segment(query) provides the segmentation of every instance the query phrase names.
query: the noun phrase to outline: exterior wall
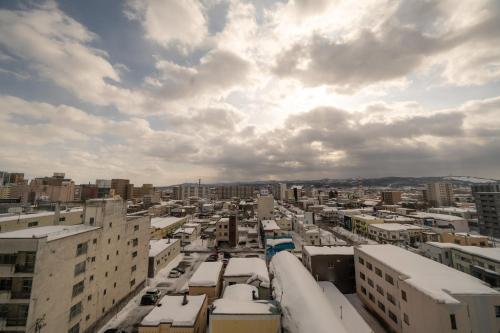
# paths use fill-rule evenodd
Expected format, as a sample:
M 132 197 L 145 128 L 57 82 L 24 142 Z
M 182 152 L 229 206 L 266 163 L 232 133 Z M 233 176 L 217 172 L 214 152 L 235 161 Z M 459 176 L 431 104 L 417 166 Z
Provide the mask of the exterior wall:
M 229 219 L 227 218 L 222 218 L 216 222 L 216 239 L 217 243 L 222 242 L 228 242 L 229 240 Z
M 443 243 L 452 243 L 467 246 L 472 246 L 487 247 L 488 245 L 488 239 L 486 236 L 480 237 L 476 235 L 471 236 L 459 234 L 448 233 L 445 233 L 441 234 L 441 239 Z
M 257 332 L 262 333 L 277 333 L 281 331 L 280 319 L 280 315 L 246 315 L 240 314 L 228 315 L 210 314 L 210 333 L 232 333 L 236 332 L 241 333 L 253 333 Z
M 158 271 L 162 270 L 165 267 L 174 259 L 180 254 L 181 246 L 180 241 L 174 240 L 170 240 L 174 243 L 168 247 L 157 255 L 153 257 L 149 256 L 148 273 L 148 278 L 152 278 L 156 275 Z
M 303 262 L 314 278 L 319 281 L 331 281 L 342 293 L 346 294 L 355 292 L 355 282 L 354 259 L 353 255 L 336 255 L 330 254 L 310 256 L 306 251 L 302 251 Z
M 367 217 L 360 215 L 354 215 L 353 217 L 352 215 L 353 232 L 357 234 L 360 234 L 366 236 L 368 235 L 368 225 L 372 224 L 383 223 L 384 223 L 384 220 L 382 219 Z
M 219 298 L 222 285 L 222 280 L 220 277 L 219 280 L 216 286 L 200 287 L 202 286 L 190 286 L 189 289 L 189 295 L 195 296 L 196 295 L 201 295 L 205 294 L 207 296 L 208 300 L 208 304 L 212 304 L 212 303 L 215 299 Z M 221 273 L 222 275 L 222 270 Z
M 165 238 L 187 222 L 188 218 L 187 216 L 181 218 L 176 222 L 166 227 L 162 228 L 157 228 L 153 226 L 152 225 L 150 229 L 151 239 L 160 239 Z
M 268 220 L 273 219 L 274 201 L 274 199 L 272 195 L 268 195 L 266 196 L 260 196 L 257 198 L 257 202 L 258 216 L 259 220 Z
M 30 216 L 30 214 L 24 214 L 19 217 L 18 215 L 14 215 L 7 220 L 4 217 L 0 223 L 0 232 L 6 232 L 24 229 L 31 227 L 37 227 L 54 225 L 58 224 L 65 225 L 72 225 L 81 224 L 83 221 L 83 209 L 74 209 L 70 211 L 61 211 L 58 219 L 56 218 L 55 213 L 48 214 L 43 216 L 34 214 Z
M 384 320 L 390 327 L 395 332 L 474 332 L 497 332 L 500 327 L 500 321 L 495 315 L 495 306 L 500 304 L 500 295 L 451 295 L 462 302 L 455 304 L 440 302 L 407 283 L 399 272 L 374 259 L 367 253 L 355 248 L 355 262 L 357 293 L 364 304 Z M 456 329 L 452 329 L 450 314 L 456 317 Z M 392 284 L 387 280 L 387 275 L 393 278 Z M 382 276 L 376 275 L 376 268 L 380 270 Z M 389 310 L 394 315 L 392 320 L 389 314 Z M 367 268 L 369 263 L 373 269 Z

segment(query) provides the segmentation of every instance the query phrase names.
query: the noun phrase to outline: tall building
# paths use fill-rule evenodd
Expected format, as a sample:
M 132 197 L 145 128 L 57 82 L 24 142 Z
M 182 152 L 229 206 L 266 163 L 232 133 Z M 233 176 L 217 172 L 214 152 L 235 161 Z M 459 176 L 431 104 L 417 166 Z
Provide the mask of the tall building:
M 354 248 L 354 256 L 357 294 L 365 306 L 386 322 L 392 332 L 421 332 L 498 332 L 500 328 L 500 292 L 489 287 L 478 279 L 462 272 L 396 246 L 390 245 L 364 245 Z
M 279 186 L 280 192 L 279 190 L 280 195 L 279 200 L 284 201 L 288 200 L 287 199 L 287 184 L 285 183 L 280 183 Z
M 33 179 L 30 183 L 30 201 L 35 202 L 39 200 L 54 202 L 69 202 L 74 200 L 75 184 L 71 179 L 65 178 L 65 173 L 54 173 L 53 177 L 42 177 Z
M 492 183 L 488 184 L 476 184 L 471 186 L 472 194 L 475 200 L 476 205 L 479 229 L 480 233 L 484 235 L 496 237 L 500 237 L 500 183 Z
M 111 182 L 111 189 L 113 189 L 116 195 L 118 195 L 124 200 L 131 200 L 133 196 L 133 186 L 128 179 L 112 179 Z
M 121 199 L 95 199 L 87 202 L 84 213 L 84 223 L 70 226 L 56 225 L 0 233 L 0 332 L 32 332 L 37 325 L 43 325 L 41 332 L 93 332 L 136 292 L 142 289 L 146 279 L 149 248 L 149 233 L 150 217 L 142 217 L 126 218 L 126 207 Z
M 111 191 L 111 180 L 101 179 L 96 179 L 96 183 L 98 195 L 98 198 L 105 198 L 110 197 L 112 196 Z
M 440 182 L 431 183 L 426 185 L 426 189 L 424 191 L 424 198 L 428 203 L 429 205 L 437 207 L 446 206 L 451 206 L 453 203 L 453 191 L 452 184 L 448 183 Z
M 401 191 L 383 191 L 381 194 L 383 203 L 387 205 L 393 205 L 397 204 L 401 201 L 402 193 Z
M 258 216 L 259 220 L 269 220 L 273 219 L 274 215 L 274 199 L 272 195 L 260 195 L 257 199 L 257 204 Z

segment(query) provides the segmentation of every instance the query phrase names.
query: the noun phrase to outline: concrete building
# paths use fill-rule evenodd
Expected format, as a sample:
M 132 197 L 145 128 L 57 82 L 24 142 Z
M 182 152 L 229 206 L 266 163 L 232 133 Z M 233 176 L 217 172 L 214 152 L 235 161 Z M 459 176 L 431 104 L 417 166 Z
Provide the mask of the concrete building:
M 364 236 L 368 236 L 368 226 L 372 224 L 380 224 L 384 223 L 384 220 L 380 218 L 370 215 L 364 214 L 360 214 L 358 215 L 353 215 L 351 218 L 353 228 L 352 231 L 356 234 L 360 234 Z
M 420 249 L 423 256 L 471 275 L 486 282 L 491 286 L 496 288 L 500 287 L 500 248 L 483 248 L 475 246 L 463 246 L 452 243 L 446 243 L 428 242 L 423 244 Z
M 472 186 L 472 192 L 476 205 L 478 220 L 479 230 L 481 234 L 496 237 L 500 237 L 500 183 L 491 183 L 489 184 L 477 184 Z
M 29 186 L 30 190 L 29 201 L 32 202 L 42 201 L 57 202 L 70 202 L 74 200 L 75 184 L 72 180 L 65 178 L 65 173 L 54 173 L 53 177 L 48 177 L 36 178 L 31 181 Z
M 469 232 L 470 228 L 469 229 L 468 221 L 463 218 L 456 216 L 445 214 L 440 214 L 425 212 L 415 212 L 406 216 L 408 217 L 416 219 L 418 224 L 424 226 L 433 228 L 434 231 L 445 232 L 453 231 L 454 232 Z
M 166 216 L 168 217 L 153 217 L 151 220 L 151 226 L 150 231 L 151 235 L 151 239 L 157 239 L 166 238 L 170 236 L 179 228 L 188 221 L 188 216 L 180 217 Z
M 224 286 L 241 283 L 246 284 L 250 284 L 258 288 L 259 299 L 268 299 L 270 295 L 270 284 L 269 275 L 265 261 L 259 258 L 238 258 L 232 257 L 229 261 L 224 273 Z
M 454 203 L 453 196 L 453 189 L 452 184 L 443 182 L 437 182 L 433 183 L 426 184 L 426 188 L 424 191 L 424 199 L 429 205 L 435 207 L 450 206 Z
M 209 332 L 214 333 L 253 333 L 257 332 L 262 333 L 277 333 L 281 332 L 281 313 L 279 305 L 276 301 L 262 300 L 258 300 L 258 289 L 253 286 L 245 284 L 235 284 L 225 287 L 223 298 L 216 300 L 210 314 Z
M 401 200 L 402 196 L 402 192 L 400 191 L 382 191 L 381 194 L 382 200 L 384 204 L 389 205 L 394 205 L 398 204 Z
M 219 219 L 216 223 L 216 243 L 219 245 L 225 243 L 233 247 L 237 245 L 239 241 L 239 237 L 237 219 L 237 215 L 231 215 L 231 216 Z
M 415 225 L 410 224 L 388 223 L 384 223 L 382 224 L 370 224 L 368 227 L 368 237 L 382 244 L 389 244 L 400 245 L 415 246 L 417 243 L 422 242 L 422 232 L 430 229 L 429 228 L 425 228 Z
M 196 231 L 194 228 L 180 227 L 173 233 L 173 237 L 178 239 L 181 240 L 181 244 L 184 246 L 189 244 L 195 240 L 196 238 Z
M 149 248 L 149 217 L 126 219 L 126 209 L 122 200 L 92 200 L 88 202 L 84 212 L 84 224 L 68 226 L 58 225 L 25 229 L 0 234 L 0 284 L 2 288 L 0 299 L 2 330 L 10 332 L 31 330 L 40 319 L 45 325 L 42 329 L 47 332 L 81 332 L 92 331 L 101 326 L 111 313 L 126 302 L 132 295 L 143 287 L 147 274 L 147 259 Z
M 372 311 L 385 321 L 393 332 L 498 332 L 500 328 L 500 293 L 486 285 L 480 280 L 414 253 L 392 245 L 364 245 L 354 248 L 357 293 L 362 302 Z
M 180 254 L 181 247 L 180 240 L 176 239 L 151 239 L 150 242 L 149 256 L 148 267 L 148 277 L 153 279 L 157 272 L 165 267 Z
M 269 220 L 274 218 L 274 199 L 272 195 L 260 195 L 257 199 L 257 203 L 258 219 L 262 221 L 263 220 Z
M 179 296 L 171 296 L 167 295 L 162 298 L 159 303 L 160 305 L 155 307 L 142 321 L 139 327 L 139 333 L 205 333 L 207 322 L 207 299 L 206 295 L 188 296 L 189 295 Z
M 189 295 L 206 295 L 208 298 L 208 304 L 212 304 L 215 299 L 219 298 L 222 286 L 222 271 L 223 267 L 222 262 L 219 261 L 215 262 L 203 262 L 198 268 L 188 282 L 189 291 Z
M 44 226 L 63 225 L 72 225 L 81 224 L 83 221 L 83 208 L 75 208 L 62 210 L 53 212 L 54 211 L 43 211 L 27 214 L 7 214 L 0 216 L 0 232 L 6 232 Z
M 280 194 L 278 199 L 284 202 L 287 201 L 287 184 L 285 183 L 280 183 L 279 186 L 279 192 Z
M 470 246 L 489 247 L 489 241 L 487 236 L 480 235 L 467 233 L 443 233 L 439 236 L 441 237 L 441 242 L 446 243 L 452 243 L 465 246 Z
M 111 189 L 114 190 L 115 195 L 119 195 L 124 201 L 131 200 L 133 197 L 133 186 L 128 179 L 112 179 L 111 182 Z
M 96 179 L 96 184 L 98 192 L 98 198 L 103 198 L 112 197 L 114 194 L 114 189 L 112 192 L 111 185 L 111 180 L 101 179 Z
M 353 247 L 341 246 L 328 247 L 326 246 L 304 246 L 302 252 L 302 262 L 312 275 L 317 281 L 331 281 L 342 293 L 346 294 L 355 293 L 354 253 Z

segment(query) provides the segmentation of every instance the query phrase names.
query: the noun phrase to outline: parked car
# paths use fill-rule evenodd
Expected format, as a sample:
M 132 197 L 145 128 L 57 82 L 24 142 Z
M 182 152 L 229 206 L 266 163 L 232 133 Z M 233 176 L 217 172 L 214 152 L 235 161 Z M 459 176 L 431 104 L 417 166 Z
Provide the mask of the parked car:
M 219 261 L 217 260 L 219 259 L 217 254 L 211 254 L 206 260 L 206 261 L 211 262 Z
M 153 289 L 149 289 L 151 290 L 146 291 L 146 295 L 150 295 L 154 296 L 158 300 L 161 295 L 161 291 L 159 289 L 155 288 Z
M 229 259 L 233 256 L 230 255 L 232 254 L 228 252 L 223 252 L 223 255 L 225 259 Z
M 171 278 L 177 278 L 181 276 L 181 273 L 178 271 L 174 269 L 172 269 L 169 274 L 168 277 Z
M 177 266 L 179 267 L 173 268 L 176 270 L 180 273 L 183 274 L 185 273 L 185 269 L 181 267 Z
M 149 294 L 145 294 L 141 297 L 141 301 L 140 304 L 143 305 L 155 305 L 158 299 L 158 298 L 153 295 Z

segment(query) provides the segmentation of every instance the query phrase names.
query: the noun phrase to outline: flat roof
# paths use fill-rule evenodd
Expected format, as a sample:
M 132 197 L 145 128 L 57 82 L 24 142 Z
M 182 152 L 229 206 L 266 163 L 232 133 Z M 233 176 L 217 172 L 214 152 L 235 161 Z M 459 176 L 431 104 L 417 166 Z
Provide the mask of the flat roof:
M 198 286 L 207 287 L 216 286 L 219 282 L 223 265 L 221 261 L 215 262 L 205 262 L 201 263 L 197 270 L 195 272 L 190 279 L 188 283 L 189 286 Z
M 354 253 L 354 248 L 351 246 L 304 246 L 303 249 L 305 251 L 311 256 L 320 255 L 353 255 Z
M 195 230 L 195 228 L 184 228 L 182 227 L 175 230 L 174 234 L 183 233 L 189 234 L 193 234 L 193 233 Z
M 491 288 L 484 282 L 472 276 L 399 247 L 391 245 L 362 245 L 355 248 L 355 253 L 358 251 L 369 257 L 373 258 L 378 261 L 383 265 L 387 266 L 401 274 L 399 277 L 407 283 L 435 300 L 447 303 L 460 303 L 460 301 L 454 298 L 452 294 L 481 294 L 500 295 L 499 292 Z
M 28 238 L 31 239 L 33 238 L 38 239 L 47 237 L 47 241 L 50 241 L 91 231 L 95 230 L 100 229 L 100 227 L 90 226 L 82 224 L 76 225 L 64 225 L 46 226 L 29 228 L 13 231 L 2 233 L 0 233 L 0 239 L 24 239 Z
M 464 218 L 452 215 L 434 213 L 424 212 L 414 212 L 407 215 L 408 217 L 425 218 L 432 218 L 437 220 L 454 221 L 466 221 Z
M 159 239 L 157 240 L 150 240 L 149 258 L 150 257 L 154 257 L 175 244 L 176 243 L 180 241 L 179 239 Z
M 243 277 L 247 276 L 249 277 L 256 276 L 260 278 L 265 282 L 269 282 L 269 276 L 266 264 L 264 260 L 260 258 L 230 258 L 224 273 L 224 277 Z
M 409 224 L 391 223 L 384 223 L 382 224 L 372 224 L 368 227 L 370 228 L 374 228 L 381 229 L 387 231 L 395 231 L 414 230 L 421 230 L 425 229 L 425 228 L 418 226 Z
M 262 223 L 262 226 L 265 232 L 266 231 L 280 230 L 280 228 L 276 222 L 275 220 L 264 220 L 260 223 Z
M 55 215 L 55 211 L 40 211 L 35 213 L 13 214 L 7 214 L 0 217 L 0 223 L 5 222 L 7 222 L 20 219 L 20 220 L 34 218 L 49 216 L 51 216 Z M 78 208 L 74 208 L 68 211 L 69 210 L 61 210 L 59 215 L 63 215 L 71 213 L 79 212 L 83 212 L 83 208 L 79 207 Z
M 213 302 L 214 309 L 212 310 L 212 314 L 232 314 L 237 315 L 241 314 L 252 315 L 250 314 L 259 315 L 279 315 L 280 313 L 277 302 L 268 300 L 258 300 L 252 301 L 238 300 L 222 298 L 223 299 L 218 299 Z
M 166 217 L 153 217 L 151 220 L 151 227 L 161 229 L 168 227 L 186 218 L 184 217 L 181 218 L 170 216 Z
M 426 243 L 441 248 L 452 248 L 469 254 L 483 257 L 500 263 L 500 248 L 494 248 L 474 246 L 465 246 L 453 243 L 446 243 L 430 242 Z
M 372 215 L 362 214 L 358 214 L 353 216 L 354 217 L 356 217 L 369 220 L 383 220 L 380 218 Z
M 187 296 L 188 303 L 184 305 L 182 304 L 184 296 L 171 296 L 167 295 L 162 298 L 157 306 L 156 305 L 150 313 L 145 316 L 141 323 L 142 326 L 158 326 L 162 323 L 169 323 L 173 326 L 192 327 L 195 323 L 206 297 L 206 295 L 198 295 L 194 296 L 190 295 Z M 205 318 L 201 318 L 201 320 L 205 320 Z

